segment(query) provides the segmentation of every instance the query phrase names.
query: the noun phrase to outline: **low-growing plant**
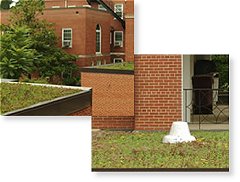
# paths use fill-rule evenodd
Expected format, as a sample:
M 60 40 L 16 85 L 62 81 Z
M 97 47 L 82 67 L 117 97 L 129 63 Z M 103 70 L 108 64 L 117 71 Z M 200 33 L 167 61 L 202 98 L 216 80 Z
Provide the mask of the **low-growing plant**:
M 191 134 L 196 137 L 196 141 L 190 143 L 168 144 L 162 143 L 162 139 L 168 132 L 133 132 L 99 131 L 92 133 L 92 167 L 95 168 L 168 168 L 229 168 L 229 131 L 195 131 Z
M 1 113 L 4 113 L 19 109 L 36 104 L 40 102 L 51 100 L 55 98 L 72 94 L 79 92 L 81 91 L 77 89 L 59 88 L 54 87 L 38 86 L 29 84 L 19 83 L 0 83 L 1 97 Z

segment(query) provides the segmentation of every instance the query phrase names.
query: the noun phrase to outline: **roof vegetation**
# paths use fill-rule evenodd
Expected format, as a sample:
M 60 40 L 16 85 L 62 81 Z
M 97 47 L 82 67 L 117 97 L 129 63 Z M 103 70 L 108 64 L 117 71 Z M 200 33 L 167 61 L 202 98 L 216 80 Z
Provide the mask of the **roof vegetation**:
M 59 88 L 53 87 L 39 86 L 27 84 L 15 83 L 0 83 L 1 101 L 1 108 L 0 112 L 1 114 L 30 106 L 41 102 L 51 100 L 60 97 L 70 95 L 81 91 L 79 89 Z

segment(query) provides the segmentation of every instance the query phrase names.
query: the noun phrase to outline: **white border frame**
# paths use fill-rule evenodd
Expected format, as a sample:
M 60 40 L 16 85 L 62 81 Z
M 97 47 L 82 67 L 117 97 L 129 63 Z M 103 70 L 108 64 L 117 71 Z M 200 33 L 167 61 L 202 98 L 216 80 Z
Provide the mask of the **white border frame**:
M 121 5 L 122 9 L 122 14 L 120 18 L 123 19 L 124 19 L 123 14 L 124 16 L 124 7 L 123 3 L 118 3 L 114 4 L 114 11 L 116 14 L 116 7 L 117 5 Z M 114 19 L 116 19 L 115 17 Z
M 114 31 L 114 40 L 113 44 L 114 42 L 114 47 L 117 47 L 115 45 L 116 39 L 115 38 L 115 34 L 120 32 L 121 34 L 122 32 L 122 45 L 119 47 L 123 47 L 124 41 L 124 35 L 123 31 Z
M 124 62 L 123 58 L 114 58 L 113 61 L 114 64 L 116 64 L 116 60 L 118 59 L 121 60 L 122 64 Z
M 64 41 L 64 30 L 71 30 L 71 39 L 70 46 L 67 48 L 72 48 L 73 38 L 73 32 L 72 28 L 62 28 L 62 48 L 65 48 L 63 43 Z
M 96 54 L 101 54 L 102 49 L 101 48 L 102 48 L 102 42 L 101 42 L 102 35 L 101 34 L 102 34 L 102 28 L 101 28 L 101 25 L 99 24 L 96 25 L 95 32 L 96 33 L 95 36 L 97 36 L 97 32 L 100 32 L 100 51 L 98 53 L 97 50 L 95 50 Z M 96 29 L 97 27 L 99 25 L 100 28 L 100 30 L 98 30 Z M 97 44 L 97 41 L 95 45 L 95 48 Z M 95 37 L 96 38 L 96 37 Z

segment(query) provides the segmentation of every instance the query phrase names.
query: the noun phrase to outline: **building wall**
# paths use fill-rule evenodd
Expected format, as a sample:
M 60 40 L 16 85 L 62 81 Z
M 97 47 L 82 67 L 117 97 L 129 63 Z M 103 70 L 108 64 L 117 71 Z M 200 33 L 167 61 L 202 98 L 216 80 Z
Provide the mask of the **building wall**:
M 101 128 L 122 129 L 134 129 L 134 75 L 124 74 L 95 73 L 85 72 L 81 72 L 81 85 L 85 87 L 92 87 L 92 124 L 93 128 Z
M 85 0 L 45 0 L 45 7 L 48 8 L 52 8 L 54 6 L 58 6 L 62 8 L 64 7 L 73 6 L 79 6 L 88 5 L 87 1 Z
M 169 130 L 173 121 L 178 121 L 182 119 L 182 68 L 181 55 L 135 55 L 135 130 Z
M 85 53 L 86 41 L 86 36 L 85 38 L 86 30 L 86 19 L 87 9 L 85 8 L 64 8 L 60 9 L 47 9 L 44 11 L 44 15 L 39 18 L 44 19 L 45 19 L 49 22 L 54 23 L 54 28 L 56 33 L 59 38 L 58 45 L 60 47 L 62 47 L 62 28 L 72 28 L 72 48 L 64 48 L 65 51 L 69 53 L 79 55 L 79 54 L 83 54 Z
M 98 10 L 98 4 L 93 2 L 91 7 L 83 6 L 88 4 L 86 0 L 46 0 L 45 2 L 46 8 L 43 15 L 38 18 L 45 19 L 49 22 L 54 23 L 54 27 L 57 35 L 59 37 L 58 46 L 62 48 L 62 28 L 72 28 L 73 32 L 72 48 L 64 48 L 65 51 L 72 54 L 79 55 L 79 60 L 78 58 L 77 64 L 81 67 L 85 66 L 96 65 L 97 61 L 101 61 L 103 65 L 103 63 L 108 63 L 112 62 L 114 58 L 120 57 L 127 61 L 132 61 L 133 56 L 134 52 L 133 33 L 133 19 L 126 19 L 126 23 L 128 27 L 125 31 L 120 22 L 113 17 L 110 13 L 102 10 Z M 112 44 L 110 44 L 110 31 L 123 31 L 124 34 L 123 47 L 114 47 L 113 42 L 114 38 L 112 34 Z M 133 5 L 133 1 L 117 0 L 119 1 L 114 0 L 112 1 L 106 1 L 113 9 L 115 3 L 122 3 L 127 14 L 124 12 L 124 15 L 130 14 L 134 13 Z M 101 41 L 101 46 L 102 50 L 101 54 L 96 55 L 96 26 L 98 23 L 101 27 L 102 34 Z M 10 14 L 9 11 L 1 11 L 1 23 L 8 24 L 8 19 Z M 73 5 L 76 5 L 76 7 L 66 8 Z M 127 59 L 125 59 L 125 51 L 126 49 Z M 54 6 L 58 6 L 60 8 L 51 8 Z
M 134 75 L 117 74 L 99 73 L 95 73 L 81 72 L 81 85 L 84 87 L 92 87 L 93 92 L 92 103 L 92 116 L 134 116 Z
M 125 20 L 126 24 L 125 37 L 125 60 L 128 61 L 134 61 L 134 5 L 133 1 L 128 1 L 126 2 L 125 11 Z
M 92 128 L 95 129 L 106 129 L 123 130 L 134 130 L 134 116 L 93 116 L 92 119 Z

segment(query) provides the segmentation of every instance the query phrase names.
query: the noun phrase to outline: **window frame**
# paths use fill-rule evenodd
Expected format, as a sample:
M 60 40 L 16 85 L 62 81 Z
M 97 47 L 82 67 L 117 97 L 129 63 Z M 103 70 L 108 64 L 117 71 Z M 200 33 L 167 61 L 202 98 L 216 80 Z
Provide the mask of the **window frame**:
M 114 11 L 117 15 L 117 11 L 115 10 L 117 10 L 116 6 L 121 5 L 121 11 L 122 9 L 121 16 L 120 18 L 123 19 L 123 13 L 124 15 L 123 11 L 124 13 L 124 7 L 122 3 L 117 3 L 115 4 L 114 5 Z M 114 19 L 116 19 L 115 17 Z
M 116 42 L 120 42 L 118 41 L 116 41 L 116 33 L 121 33 L 122 35 L 122 39 L 121 43 L 122 41 L 121 46 L 118 46 L 120 47 L 123 47 L 124 37 L 123 31 L 114 31 L 114 48 L 115 47 L 119 47 L 117 46 L 115 44 Z
M 101 54 L 102 48 L 102 44 L 101 40 L 102 36 L 101 33 L 102 35 L 101 31 L 101 25 L 99 24 L 97 24 L 96 27 L 96 46 L 95 44 L 96 48 L 96 54 Z M 99 44 L 100 44 L 99 47 L 100 49 L 98 53 L 97 51 L 97 33 L 98 31 L 100 36 L 99 41 L 100 39 Z M 100 29 L 100 30 L 97 30 L 97 26 L 99 25 Z
M 114 58 L 113 61 L 114 64 L 119 64 L 117 63 L 116 62 L 117 59 L 122 61 L 120 62 L 123 63 L 124 62 L 123 58 Z
M 72 48 L 73 36 L 73 32 L 72 28 L 62 28 L 62 48 Z M 71 35 L 70 46 L 69 47 L 65 47 L 64 45 L 64 41 L 67 41 L 65 40 L 64 39 L 64 31 L 66 30 L 71 30 Z

